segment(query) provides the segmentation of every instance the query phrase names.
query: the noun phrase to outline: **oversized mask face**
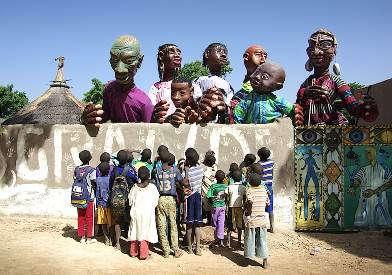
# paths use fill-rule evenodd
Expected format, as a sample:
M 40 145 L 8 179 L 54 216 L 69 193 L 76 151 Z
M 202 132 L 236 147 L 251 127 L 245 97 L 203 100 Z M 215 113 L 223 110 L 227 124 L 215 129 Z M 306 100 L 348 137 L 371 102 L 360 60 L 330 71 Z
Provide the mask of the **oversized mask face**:
M 264 92 L 272 92 L 281 89 L 285 80 L 285 73 L 283 69 L 279 65 L 275 65 L 270 63 L 264 63 L 258 67 L 250 77 L 250 82 L 252 87 L 255 91 Z
M 308 41 L 309 45 L 306 51 L 310 61 L 314 68 L 328 68 L 330 64 L 333 60 L 335 56 L 336 52 L 336 45 L 333 36 L 327 34 L 321 33 L 314 33 Z
M 137 70 L 140 66 L 144 56 L 140 54 L 140 47 L 139 43 L 135 37 L 126 35 L 120 37 L 114 42 L 110 51 L 110 63 L 112 68 L 115 73 L 115 77 L 117 82 L 123 85 L 127 85 L 132 83 Z

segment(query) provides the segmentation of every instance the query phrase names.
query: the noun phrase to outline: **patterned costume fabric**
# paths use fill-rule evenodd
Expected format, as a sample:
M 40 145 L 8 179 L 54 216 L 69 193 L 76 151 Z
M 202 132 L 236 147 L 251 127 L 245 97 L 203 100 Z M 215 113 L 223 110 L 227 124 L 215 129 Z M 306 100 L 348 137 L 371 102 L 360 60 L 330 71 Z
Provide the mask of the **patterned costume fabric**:
M 161 196 L 159 199 L 157 209 L 157 229 L 160 242 L 163 251 L 166 256 L 170 253 L 170 247 L 167 235 L 167 226 L 169 226 L 169 230 L 171 239 L 171 247 L 174 251 L 178 250 L 178 235 L 176 219 L 176 205 L 175 198 L 171 196 Z
M 234 119 L 235 123 L 250 124 L 252 123 L 257 124 L 264 124 L 274 122 L 278 118 L 283 117 L 283 115 L 292 116 L 294 111 L 294 106 L 281 97 L 270 93 L 266 94 L 259 94 L 252 91 L 248 96 L 237 105 L 234 110 Z
M 297 94 L 297 99 L 296 103 L 302 106 L 304 110 L 304 116 L 305 124 L 310 121 L 310 125 L 320 124 L 337 125 L 343 125 L 347 123 L 347 120 L 342 113 L 336 110 L 334 103 L 339 99 L 341 99 L 349 112 L 355 116 L 359 116 L 360 105 L 352 94 L 349 86 L 338 76 L 327 73 L 317 79 L 313 75 L 309 76 L 301 86 Z M 320 86 L 327 91 L 327 100 L 322 102 L 317 99 L 312 100 L 305 96 L 305 89 L 308 87 L 315 85 Z
M 392 132 L 390 127 L 383 127 L 379 126 L 369 127 L 346 126 L 342 127 L 311 127 L 298 127 L 295 131 L 295 174 L 297 195 L 296 210 L 296 230 L 315 230 L 338 231 L 355 229 L 359 228 L 372 229 L 392 228 Z
M 230 104 L 232 109 L 234 109 L 239 102 L 246 98 L 246 97 L 253 89 L 250 83 L 250 81 L 246 81 L 248 82 L 243 82 L 241 89 L 237 92 L 236 92 L 231 100 Z

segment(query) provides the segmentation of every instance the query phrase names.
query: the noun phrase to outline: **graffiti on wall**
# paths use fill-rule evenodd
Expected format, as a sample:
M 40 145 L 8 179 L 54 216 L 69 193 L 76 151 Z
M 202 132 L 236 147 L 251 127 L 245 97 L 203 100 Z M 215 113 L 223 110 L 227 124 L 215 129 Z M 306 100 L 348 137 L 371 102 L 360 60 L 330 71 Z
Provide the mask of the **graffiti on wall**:
M 1 128 L 0 143 L 0 184 L 5 185 L 40 182 L 51 187 L 67 187 L 71 184 L 74 166 L 79 165 L 78 153 L 82 150 L 86 149 L 91 151 L 93 156 L 92 165 L 97 165 L 100 155 L 103 151 L 114 153 L 123 148 L 138 150 L 149 148 L 155 153 L 158 146 L 164 143 L 178 158 L 182 157 L 187 147 L 194 147 L 199 151 L 201 162 L 205 152 L 210 149 L 214 151 L 219 167 L 226 170 L 232 162 L 241 162 L 246 153 L 256 153 L 261 146 L 269 146 L 276 161 L 277 191 L 283 190 L 289 192 L 295 188 L 292 178 L 293 164 L 292 160 L 293 138 L 293 130 L 290 119 L 284 119 L 277 123 L 263 126 L 253 125 L 207 125 L 203 127 L 195 125 L 184 125 L 179 128 L 175 128 L 170 125 L 150 124 L 104 124 L 100 129 L 97 135 L 93 137 L 88 134 L 85 127 L 80 125 L 17 125 Z
M 366 228 L 375 229 L 392 227 L 392 127 L 354 127 L 303 127 L 295 129 L 295 164 L 296 200 L 295 207 L 297 230 L 329 230 L 334 231 L 349 230 L 357 228 Z

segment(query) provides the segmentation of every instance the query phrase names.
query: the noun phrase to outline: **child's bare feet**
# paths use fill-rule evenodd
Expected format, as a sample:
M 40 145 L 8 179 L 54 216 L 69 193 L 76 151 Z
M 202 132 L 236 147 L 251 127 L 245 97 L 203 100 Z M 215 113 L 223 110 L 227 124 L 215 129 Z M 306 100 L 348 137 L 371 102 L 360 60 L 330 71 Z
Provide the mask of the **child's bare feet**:
M 198 256 L 202 256 L 201 249 L 199 248 L 198 250 L 197 248 L 195 254 Z
M 183 252 L 179 249 L 177 249 L 174 253 L 174 257 L 177 258 L 181 257 L 183 254 Z
M 83 244 L 87 243 L 86 242 L 86 238 L 82 237 L 83 238 L 80 238 L 79 242 Z
M 265 270 L 268 266 L 267 259 L 263 259 L 263 264 L 262 266 Z
M 192 247 L 188 247 L 187 251 L 188 253 L 189 254 L 193 254 L 193 250 Z
M 116 249 L 121 251 L 121 248 L 120 243 L 116 243 L 115 248 Z

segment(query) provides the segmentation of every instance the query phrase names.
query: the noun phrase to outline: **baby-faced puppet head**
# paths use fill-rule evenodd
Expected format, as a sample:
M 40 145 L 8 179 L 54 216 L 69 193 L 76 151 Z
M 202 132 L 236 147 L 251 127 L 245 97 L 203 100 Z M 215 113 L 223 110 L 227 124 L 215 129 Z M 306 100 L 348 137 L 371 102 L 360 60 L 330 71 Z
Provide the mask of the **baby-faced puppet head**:
M 267 58 L 267 53 L 264 48 L 259 45 L 253 45 L 249 47 L 248 47 L 244 53 L 243 56 L 244 65 L 247 71 L 247 75 L 251 75 L 256 69 L 257 67 L 265 62 Z
M 285 71 L 281 65 L 268 62 L 265 62 L 257 67 L 253 74 L 250 77 L 250 82 L 253 89 L 256 92 L 264 93 L 271 92 L 282 89 L 283 88 L 283 84 L 285 80 Z

